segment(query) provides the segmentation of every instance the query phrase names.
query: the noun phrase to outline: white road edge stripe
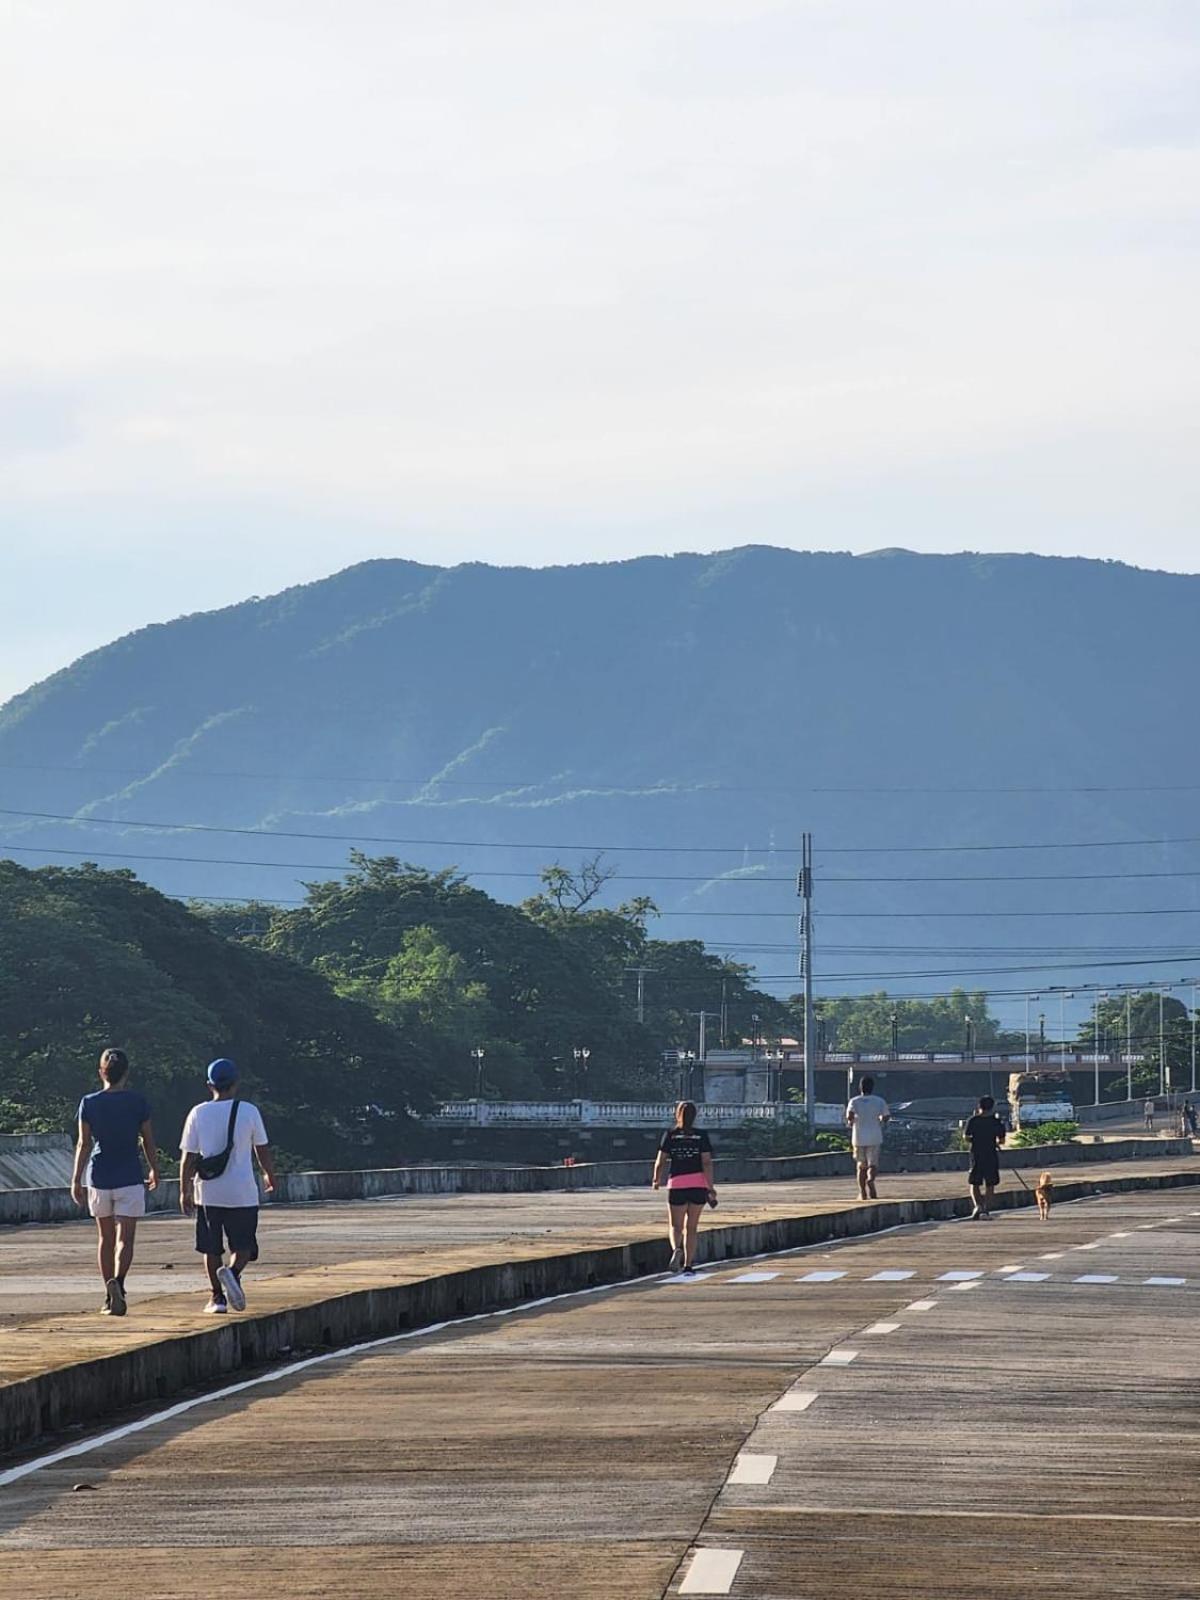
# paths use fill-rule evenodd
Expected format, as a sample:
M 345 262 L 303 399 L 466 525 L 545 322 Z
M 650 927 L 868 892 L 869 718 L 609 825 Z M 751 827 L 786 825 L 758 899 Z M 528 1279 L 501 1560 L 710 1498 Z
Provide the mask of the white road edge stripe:
M 818 1399 L 817 1391 L 805 1390 L 793 1388 L 788 1391 L 776 1402 L 769 1409 L 773 1411 L 794 1412 L 801 1412 L 806 1410 Z
M 699 1549 L 693 1557 L 688 1572 L 680 1585 L 679 1594 L 728 1594 L 744 1555 L 744 1551 L 731 1549 Z
M 727 1479 L 727 1484 L 741 1484 L 764 1485 L 769 1483 L 778 1463 L 778 1456 L 769 1454 L 756 1454 L 743 1452 L 738 1455 Z

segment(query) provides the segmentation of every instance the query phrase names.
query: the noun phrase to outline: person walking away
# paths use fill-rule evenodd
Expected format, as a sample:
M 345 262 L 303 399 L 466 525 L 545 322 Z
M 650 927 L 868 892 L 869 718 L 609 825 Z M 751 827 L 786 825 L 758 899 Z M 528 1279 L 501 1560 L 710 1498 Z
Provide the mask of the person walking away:
M 990 1096 L 982 1096 L 978 1102 L 978 1110 L 967 1122 L 963 1131 L 971 1147 L 971 1163 L 968 1175 L 968 1183 L 974 1206 L 969 1220 L 990 1219 L 992 1198 L 1000 1177 L 999 1160 L 999 1147 L 1006 1139 L 1006 1130 L 1002 1121 L 994 1112 L 994 1099 Z
M 694 1270 L 700 1216 L 706 1203 L 717 1204 L 710 1139 L 707 1133 L 695 1128 L 696 1106 L 691 1100 L 677 1103 L 674 1127 L 662 1135 L 652 1175 L 652 1188 L 659 1190 L 665 1173 L 667 1185 L 669 1236 L 672 1249 L 668 1270 L 691 1274 Z
M 862 1200 L 877 1198 L 876 1177 L 883 1140 L 883 1127 L 890 1119 L 890 1109 L 885 1099 L 874 1093 L 874 1079 L 869 1075 L 860 1079 L 859 1093 L 848 1102 L 844 1119 L 851 1130 L 851 1138 L 856 1167 L 859 1196 Z
M 1149 1132 L 1153 1132 L 1154 1128 L 1155 1114 L 1155 1103 L 1152 1097 L 1148 1097 L 1145 1101 L 1143 1106 L 1144 1124 L 1145 1131 Z
M 145 1190 L 158 1188 L 158 1161 L 148 1100 L 128 1084 L 128 1057 L 120 1048 L 106 1048 L 100 1056 L 98 1070 L 103 1088 L 81 1098 L 77 1116 L 78 1130 L 71 1187 L 74 1203 L 82 1208 L 86 1204 L 98 1227 L 98 1268 L 106 1289 L 101 1314 L 124 1316 L 127 1310 L 126 1279 L 133 1261 L 137 1221 L 146 1213 Z M 144 1181 L 139 1145 L 146 1156 L 147 1174 Z
M 212 1315 L 244 1310 L 247 1303 L 241 1277 L 247 1265 L 258 1258 L 257 1232 L 259 1201 L 253 1163 L 257 1160 L 268 1196 L 275 1191 L 275 1175 L 264 1122 L 256 1105 L 236 1097 L 238 1072 L 234 1061 L 222 1057 L 212 1062 L 206 1072 L 211 1099 L 192 1108 L 185 1122 L 181 1140 L 180 1200 L 183 1213 L 196 1219 L 196 1251 L 204 1256 L 212 1295 L 204 1311 Z
M 1193 1137 L 1197 1134 L 1197 1113 L 1194 1105 L 1189 1098 L 1184 1104 L 1184 1111 L 1187 1127 L 1187 1135 Z

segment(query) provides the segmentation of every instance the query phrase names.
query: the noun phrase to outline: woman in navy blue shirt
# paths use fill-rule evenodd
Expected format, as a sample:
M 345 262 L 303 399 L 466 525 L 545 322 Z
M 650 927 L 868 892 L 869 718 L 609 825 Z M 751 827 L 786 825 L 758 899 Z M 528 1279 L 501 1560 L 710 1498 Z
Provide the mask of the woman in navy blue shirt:
M 652 1178 L 653 1189 L 660 1189 L 663 1176 L 667 1175 L 669 1235 L 672 1248 L 669 1270 L 693 1273 L 698 1236 L 699 1220 L 706 1202 L 715 1205 L 716 1197 L 711 1146 L 708 1133 L 695 1129 L 696 1105 L 689 1101 L 680 1101 L 676 1109 L 675 1126 L 662 1136 Z
M 127 1085 L 128 1060 L 124 1052 L 110 1047 L 101 1054 L 99 1069 L 103 1090 L 82 1097 L 78 1111 L 78 1136 L 71 1188 L 76 1205 L 85 1205 L 84 1167 L 87 1163 L 86 1204 L 98 1227 L 98 1266 L 106 1287 L 102 1314 L 122 1316 L 126 1313 L 125 1278 L 132 1264 L 137 1220 L 145 1213 L 145 1189 L 158 1187 L 157 1153 L 150 1118 L 150 1104 L 143 1095 Z M 141 1153 L 144 1149 L 149 1174 L 143 1181 Z

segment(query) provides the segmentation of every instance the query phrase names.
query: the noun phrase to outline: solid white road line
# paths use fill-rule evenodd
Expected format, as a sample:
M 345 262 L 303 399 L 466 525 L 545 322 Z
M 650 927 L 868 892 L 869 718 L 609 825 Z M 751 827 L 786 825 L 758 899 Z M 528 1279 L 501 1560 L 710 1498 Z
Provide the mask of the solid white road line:
M 1101 1274 L 1085 1274 L 1075 1277 L 1074 1282 L 1080 1284 L 1107 1284 L 1119 1282 L 1117 1275 Z
M 863 1330 L 864 1334 L 873 1336 L 886 1335 L 898 1330 L 901 1325 L 894 1322 L 881 1321 L 869 1326 Z
M 798 1282 L 821 1283 L 831 1282 L 843 1278 L 847 1275 L 845 1271 L 841 1270 L 822 1269 L 812 1271 L 797 1279 Z
M 859 1353 L 857 1350 L 844 1347 L 840 1347 L 829 1352 L 819 1364 L 823 1365 L 840 1366 L 848 1365 L 856 1359 Z
M 925 1299 L 910 1303 L 905 1309 L 907 1311 L 920 1311 L 922 1312 L 934 1309 L 936 1305 L 936 1301 L 931 1299 Z
M 891 1282 L 897 1282 L 910 1279 L 915 1276 L 915 1271 L 911 1269 L 887 1269 L 874 1274 L 866 1281 Z
M 1187 1280 L 1182 1277 L 1160 1276 L 1152 1276 L 1143 1280 L 1144 1286 L 1183 1286 Z
M 727 1479 L 728 1484 L 745 1484 L 764 1485 L 769 1483 L 777 1465 L 778 1456 L 769 1454 L 753 1454 L 742 1452 L 738 1456 Z
M 699 1549 L 693 1557 L 688 1572 L 680 1585 L 679 1594 L 717 1595 L 728 1594 L 744 1555 L 744 1551 L 732 1549 Z
M 781 1273 L 774 1271 L 753 1271 L 736 1275 L 727 1281 L 733 1283 L 756 1283 L 770 1281 L 779 1277 Z
M 1020 1271 L 1009 1276 L 1005 1281 L 1010 1282 L 1037 1282 L 1046 1281 L 1050 1276 L 1048 1272 Z
M 947 1282 L 960 1282 L 979 1278 L 983 1275 L 982 1271 L 973 1269 L 967 1270 L 954 1269 L 940 1275 L 938 1281 Z
M 804 1412 L 817 1400 L 818 1395 L 816 1391 L 793 1388 L 788 1391 L 776 1402 L 769 1409 L 773 1411 L 794 1412 Z

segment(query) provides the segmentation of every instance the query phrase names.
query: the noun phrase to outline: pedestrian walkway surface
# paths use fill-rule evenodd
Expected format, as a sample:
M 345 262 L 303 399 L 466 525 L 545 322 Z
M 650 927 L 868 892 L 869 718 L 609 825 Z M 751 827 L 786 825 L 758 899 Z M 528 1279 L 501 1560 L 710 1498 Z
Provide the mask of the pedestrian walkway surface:
M 1107 1195 L 1058 1206 L 1044 1224 L 1029 1207 L 985 1223 L 933 1222 L 704 1270 L 692 1278 L 661 1276 L 334 1354 L 78 1444 L 81 1453 L 0 1473 L 0 1590 L 39 1600 L 90 1600 L 117 1563 L 147 1600 L 188 1589 L 216 1597 L 419 1599 L 485 1593 L 493 1600 L 580 1596 L 587 1600 L 726 1594 L 748 1600 L 962 1600 L 1195 1596 L 1200 1590 L 1200 1520 L 1183 1489 L 1200 1471 L 1200 1418 L 1189 1399 L 1200 1360 L 1200 1191 L 1185 1189 Z
M 249 1314 L 278 1311 L 366 1288 L 401 1285 L 490 1263 L 553 1255 L 655 1237 L 664 1230 L 665 1198 L 646 1187 L 550 1194 L 408 1197 L 263 1209 L 260 1228 L 261 1259 L 247 1275 Z M 97 1316 L 104 1292 L 95 1268 L 95 1226 L 87 1217 L 76 1224 L 29 1225 L 0 1230 L 0 1395 L 4 1383 L 204 1329 L 214 1320 L 202 1313 L 209 1292 L 200 1257 L 194 1251 L 194 1224 L 180 1216 L 159 1213 L 139 1223 L 135 1266 L 128 1283 L 130 1310 L 124 1320 Z M 852 1178 L 720 1186 L 720 1211 L 707 1214 L 709 1227 L 858 1208 Z M 881 1181 L 880 1200 L 965 1196 L 964 1173 L 896 1175 Z M 1127 1175 L 1192 1169 L 1185 1158 L 1153 1159 L 1060 1169 L 1061 1183 L 1096 1182 Z M 1005 1173 L 1006 1187 L 1021 1189 L 1016 1175 Z

